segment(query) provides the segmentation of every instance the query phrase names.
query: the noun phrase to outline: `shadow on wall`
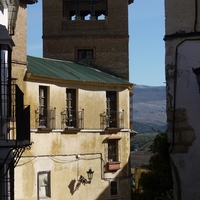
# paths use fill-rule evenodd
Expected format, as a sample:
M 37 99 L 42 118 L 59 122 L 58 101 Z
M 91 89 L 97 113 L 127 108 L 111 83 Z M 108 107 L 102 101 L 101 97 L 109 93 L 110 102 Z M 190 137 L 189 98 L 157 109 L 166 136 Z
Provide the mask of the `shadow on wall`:
M 123 199 L 130 200 L 131 198 L 131 181 L 132 175 L 130 169 L 130 165 L 129 167 L 127 163 L 124 167 L 120 172 L 116 178 L 110 178 L 105 172 L 104 177 L 102 177 L 98 176 L 102 179 L 100 180 L 103 181 L 107 182 L 107 187 L 101 193 L 97 198 L 94 193 L 94 192 L 95 191 L 90 188 L 85 188 L 86 191 L 87 189 L 87 193 L 91 193 L 91 200 L 93 200 L 94 197 L 96 199 L 94 200 L 111 199 Z M 71 195 L 73 195 L 77 192 L 78 192 L 79 187 L 85 186 L 87 185 L 78 180 L 72 179 L 69 184 L 68 187 L 70 191 Z M 112 175 L 115 173 L 117 173 L 118 172 L 113 172 Z M 91 185 L 92 187 L 92 182 L 94 181 L 91 181 Z M 103 178 L 106 176 L 107 176 L 107 178 Z

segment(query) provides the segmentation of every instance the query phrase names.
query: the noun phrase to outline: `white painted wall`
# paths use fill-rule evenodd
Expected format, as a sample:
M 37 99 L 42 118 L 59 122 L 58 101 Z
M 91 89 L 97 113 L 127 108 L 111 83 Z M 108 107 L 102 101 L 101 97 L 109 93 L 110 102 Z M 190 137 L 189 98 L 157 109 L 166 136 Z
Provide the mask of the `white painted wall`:
M 166 63 L 167 97 L 167 109 L 168 131 L 169 140 L 171 144 L 171 157 L 173 165 L 174 179 L 174 200 L 180 199 L 182 200 L 195 199 L 200 199 L 200 152 L 200 121 L 199 117 L 200 113 L 200 97 L 199 90 L 195 75 L 193 72 L 192 68 L 200 68 L 200 23 L 199 25 L 200 18 L 199 12 L 200 1 L 175 0 L 171 1 L 165 0 L 166 32 L 165 40 L 166 48 L 165 65 Z
M 189 146 L 187 153 L 176 153 L 171 156 L 172 160 L 178 171 L 180 179 L 181 191 L 181 195 L 183 200 L 194 199 L 200 199 L 200 180 L 199 176 L 200 172 L 200 131 L 199 133 L 200 127 L 199 119 L 200 109 L 200 96 L 198 86 L 195 75 L 191 69 L 200 67 L 200 40 L 186 40 L 178 46 L 177 53 L 177 71 L 176 104 L 176 109 L 185 109 L 187 115 L 188 123 L 186 126 L 180 122 L 176 122 L 184 129 L 184 125 L 185 127 L 185 131 L 178 135 L 175 131 L 176 136 L 178 136 L 179 143 L 186 143 L 192 140 L 193 134 L 190 133 L 193 128 L 195 139 L 191 146 Z M 187 134 L 187 126 L 191 127 Z M 181 120 L 180 118 L 176 120 Z

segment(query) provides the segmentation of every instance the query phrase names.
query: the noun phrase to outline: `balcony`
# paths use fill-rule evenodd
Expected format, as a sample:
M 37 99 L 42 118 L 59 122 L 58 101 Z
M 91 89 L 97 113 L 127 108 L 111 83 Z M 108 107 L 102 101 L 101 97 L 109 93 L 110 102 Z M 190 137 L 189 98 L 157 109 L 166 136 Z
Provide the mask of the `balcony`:
M 11 103 L 11 107 L 8 106 L 6 111 L 6 107 L 4 107 L 4 111 L 0 111 L 3 113 L 8 113 L 8 115 L 2 114 L 0 117 L 0 146 L 3 147 L 13 147 L 30 145 L 30 106 L 24 106 L 23 99 L 23 93 L 17 85 L 12 85 L 11 94 L 11 99 L 10 97 Z M 6 100 L 5 95 L 1 98 L 5 100 Z M 9 96 L 7 100 L 9 103 Z
M 35 111 L 36 127 L 38 130 L 39 131 L 45 132 L 49 132 L 53 129 L 55 129 L 55 116 L 56 110 L 55 108 L 53 109 L 38 109 Z
M 65 110 L 61 112 L 61 129 L 65 130 L 63 131 L 66 132 L 73 131 L 77 132 L 82 129 L 84 128 L 84 110 Z
M 100 114 L 100 125 L 101 129 L 106 129 L 107 131 L 109 130 L 114 131 L 118 131 L 124 128 L 124 110 L 123 110 L 119 112 L 115 111 L 103 112 L 105 113 Z

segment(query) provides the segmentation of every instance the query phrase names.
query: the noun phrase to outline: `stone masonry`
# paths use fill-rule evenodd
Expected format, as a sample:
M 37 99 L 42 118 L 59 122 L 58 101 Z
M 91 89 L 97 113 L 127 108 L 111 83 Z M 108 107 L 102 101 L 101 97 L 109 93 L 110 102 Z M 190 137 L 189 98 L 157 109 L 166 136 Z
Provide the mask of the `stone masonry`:
M 128 4 L 131 2 L 118 0 L 113 1 L 99 0 L 100 3 L 95 4 L 96 11 L 92 12 L 96 15 L 104 14 L 105 19 L 98 20 L 92 16 L 90 20 L 81 20 L 81 16 L 76 18 L 76 20 L 71 20 L 69 16 L 77 11 L 78 9 L 73 10 L 75 5 L 66 1 L 70 5 L 66 8 L 68 13 L 64 16 L 64 1 L 43 0 L 43 56 L 45 57 L 84 63 L 106 72 L 117 76 L 127 80 L 129 79 L 128 52 L 128 43 L 129 39 L 128 32 Z M 93 59 L 77 59 L 77 51 L 80 49 L 91 49 L 93 52 Z M 80 15 L 85 16 L 87 13 L 87 9 L 91 10 L 91 5 L 89 6 L 85 3 L 80 3 Z

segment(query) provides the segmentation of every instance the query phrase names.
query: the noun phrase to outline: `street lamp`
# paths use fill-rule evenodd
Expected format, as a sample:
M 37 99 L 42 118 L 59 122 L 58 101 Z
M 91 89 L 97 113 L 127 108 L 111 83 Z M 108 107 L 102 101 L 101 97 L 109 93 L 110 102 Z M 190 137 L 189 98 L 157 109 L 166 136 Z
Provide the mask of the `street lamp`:
M 91 167 L 87 172 L 88 178 L 91 183 L 91 179 L 92 181 L 94 171 L 92 171 Z
M 86 179 L 81 175 L 79 179 L 79 180 L 83 185 L 87 184 L 90 184 L 93 177 L 94 170 L 93 172 L 91 168 L 87 171 L 86 171 L 88 176 L 88 180 Z

